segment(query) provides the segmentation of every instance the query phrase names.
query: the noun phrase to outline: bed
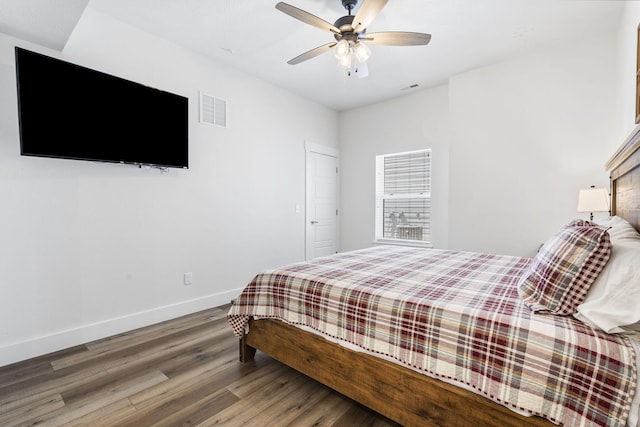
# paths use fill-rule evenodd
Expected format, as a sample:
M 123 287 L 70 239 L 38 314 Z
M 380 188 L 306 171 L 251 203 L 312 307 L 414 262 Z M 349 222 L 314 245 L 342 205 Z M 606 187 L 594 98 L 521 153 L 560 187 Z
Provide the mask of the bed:
M 251 282 L 230 308 L 229 320 L 240 341 L 240 360 L 247 363 L 257 349 L 405 426 L 519 426 L 588 425 L 623 426 L 637 417 L 637 368 L 638 344 L 628 318 L 616 324 L 602 312 L 602 300 L 609 301 L 617 270 L 611 269 L 638 255 L 640 249 L 625 240 L 640 227 L 640 127 L 635 130 L 605 166 L 611 175 L 612 213 L 618 222 L 596 224 L 574 220 L 548 241 L 534 259 L 438 250 L 380 247 L 351 252 L 262 272 Z M 551 256 L 579 233 L 591 242 L 571 255 L 574 264 L 581 259 L 579 269 Z M 557 282 L 582 284 L 566 289 L 549 282 L 540 286 L 551 264 L 565 274 Z M 631 308 L 618 310 L 625 316 L 635 316 L 637 311 L 631 301 Z M 629 294 L 616 302 L 629 305 Z

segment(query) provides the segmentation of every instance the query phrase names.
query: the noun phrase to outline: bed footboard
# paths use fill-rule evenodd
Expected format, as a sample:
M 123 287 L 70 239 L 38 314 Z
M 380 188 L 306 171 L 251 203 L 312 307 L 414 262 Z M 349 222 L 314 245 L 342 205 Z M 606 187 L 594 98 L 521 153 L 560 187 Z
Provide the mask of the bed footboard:
M 262 319 L 250 321 L 250 333 L 241 339 L 240 357 L 243 362 L 252 360 L 256 348 L 281 362 L 405 426 L 470 426 L 520 427 L 524 426 L 547 427 L 554 425 L 540 417 L 524 417 L 484 397 L 365 353 L 353 351 L 313 334 L 275 320 Z

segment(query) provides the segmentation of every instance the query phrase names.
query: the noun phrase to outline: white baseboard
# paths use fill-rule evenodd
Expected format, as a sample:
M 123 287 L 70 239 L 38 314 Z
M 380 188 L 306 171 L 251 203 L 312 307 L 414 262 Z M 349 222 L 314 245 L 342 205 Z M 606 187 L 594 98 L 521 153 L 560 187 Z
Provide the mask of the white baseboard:
M 0 347 L 0 367 L 31 358 L 96 340 L 135 329 L 221 305 L 227 304 L 241 292 L 242 288 L 210 295 L 190 300 L 155 308 L 69 329 L 11 344 Z

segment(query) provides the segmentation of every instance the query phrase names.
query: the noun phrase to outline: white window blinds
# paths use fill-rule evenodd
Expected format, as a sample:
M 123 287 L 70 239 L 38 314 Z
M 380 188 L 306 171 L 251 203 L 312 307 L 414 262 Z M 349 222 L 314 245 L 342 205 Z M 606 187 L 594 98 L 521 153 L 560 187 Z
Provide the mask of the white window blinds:
M 395 240 L 419 242 L 423 244 L 430 242 L 431 238 L 430 218 L 431 196 L 431 149 L 409 152 L 376 156 L 376 225 L 375 236 L 377 241 L 388 240 Z

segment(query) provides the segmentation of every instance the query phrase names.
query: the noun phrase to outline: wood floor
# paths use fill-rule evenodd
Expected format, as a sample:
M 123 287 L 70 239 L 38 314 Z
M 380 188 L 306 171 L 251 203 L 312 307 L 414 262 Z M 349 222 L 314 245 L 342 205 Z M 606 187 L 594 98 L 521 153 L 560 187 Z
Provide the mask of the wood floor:
M 258 352 L 254 362 L 244 365 L 238 363 L 238 343 L 226 321 L 227 307 L 219 307 L 0 368 L 0 426 L 214 426 L 396 426 L 398 425 Z

